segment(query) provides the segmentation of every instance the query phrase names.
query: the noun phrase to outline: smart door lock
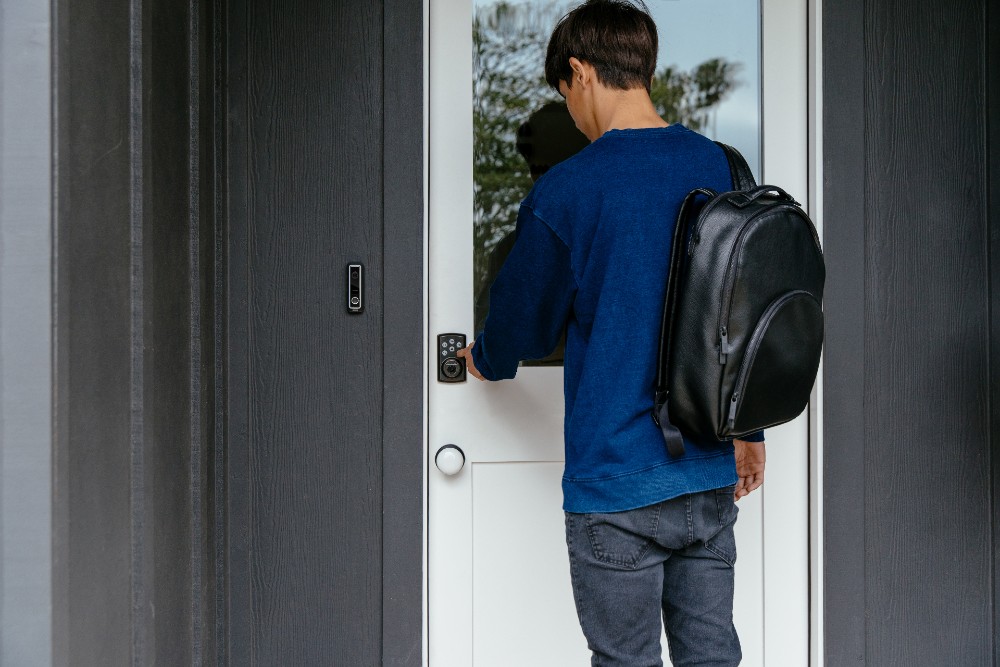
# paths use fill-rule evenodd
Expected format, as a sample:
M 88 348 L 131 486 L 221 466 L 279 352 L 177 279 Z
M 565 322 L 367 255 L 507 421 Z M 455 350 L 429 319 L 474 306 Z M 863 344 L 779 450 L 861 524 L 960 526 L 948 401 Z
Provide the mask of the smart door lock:
M 465 334 L 447 333 L 438 335 L 437 340 L 437 359 L 438 369 L 437 378 L 439 382 L 456 383 L 466 381 L 466 371 L 465 360 L 457 357 L 457 351 L 465 347 L 466 339 Z

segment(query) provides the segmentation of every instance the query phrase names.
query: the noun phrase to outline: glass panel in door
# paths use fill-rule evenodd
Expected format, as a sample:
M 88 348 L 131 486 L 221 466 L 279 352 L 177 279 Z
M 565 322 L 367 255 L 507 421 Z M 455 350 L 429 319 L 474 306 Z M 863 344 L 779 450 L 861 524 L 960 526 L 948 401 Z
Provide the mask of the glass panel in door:
M 534 182 L 550 168 L 585 147 L 589 141 L 576 128 L 559 94 L 544 81 L 545 48 L 553 27 L 573 4 L 544 1 L 513 3 L 500 0 L 475 0 L 473 4 L 473 115 L 474 259 L 475 331 L 481 331 L 489 308 L 489 287 L 512 244 L 518 207 Z M 759 5 L 753 0 L 662 0 L 647 3 L 659 31 L 661 49 L 650 95 L 659 113 L 669 123 L 677 122 L 739 148 L 758 177 L 760 158 L 760 80 Z M 538 363 L 545 365 L 561 363 L 561 346 L 554 354 Z

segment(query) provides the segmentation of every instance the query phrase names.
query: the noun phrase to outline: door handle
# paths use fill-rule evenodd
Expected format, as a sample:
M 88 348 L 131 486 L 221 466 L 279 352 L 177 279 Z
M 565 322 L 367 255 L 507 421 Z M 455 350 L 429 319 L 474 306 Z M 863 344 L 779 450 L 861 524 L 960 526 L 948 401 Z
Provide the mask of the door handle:
M 457 474 L 464 467 L 465 461 L 465 457 L 464 453 L 458 446 L 451 444 L 447 444 L 438 449 L 435 455 L 435 464 L 442 473 L 451 476 Z

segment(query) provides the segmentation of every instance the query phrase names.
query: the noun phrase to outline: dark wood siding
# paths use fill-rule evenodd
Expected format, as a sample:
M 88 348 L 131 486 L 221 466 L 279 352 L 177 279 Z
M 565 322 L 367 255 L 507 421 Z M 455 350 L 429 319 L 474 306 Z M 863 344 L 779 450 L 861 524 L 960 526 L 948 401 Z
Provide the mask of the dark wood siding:
M 383 30 L 400 31 L 400 53 L 419 58 L 419 4 L 401 5 L 387 24 L 381 3 L 247 1 L 230 3 L 228 18 L 229 206 L 228 310 L 229 372 L 228 494 L 229 664 L 380 664 L 383 634 L 399 648 L 418 651 L 395 665 L 419 662 L 419 541 L 403 548 L 412 558 L 404 570 L 383 571 L 383 478 L 397 470 L 403 479 L 385 478 L 386 490 L 402 494 L 402 513 L 386 521 L 417 520 L 385 545 L 394 549 L 420 534 L 420 407 L 411 402 L 393 402 L 393 376 L 420 395 L 420 239 L 422 235 L 419 114 L 384 144 L 387 118 L 397 119 L 413 106 L 384 108 L 403 91 L 419 91 L 419 85 L 404 84 L 386 97 L 383 84 L 397 85 L 400 73 L 420 79 L 421 69 L 391 56 L 396 72 L 383 69 Z M 365 265 L 365 313 L 348 315 L 345 302 L 346 265 L 355 261 Z M 407 379 L 383 370 L 383 349 L 390 336 L 407 355 L 398 370 L 414 374 Z M 383 629 L 383 597 L 403 596 L 402 629 Z M 400 298 L 413 300 L 387 316 L 382 312 L 386 255 L 392 261 L 396 287 L 387 298 L 395 309 Z M 408 420 L 410 436 L 383 442 L 385 414 Z M 383 446 L 405 455 L 383 472 Z M 383 154 L 385 144 L 397 147 L 403 155 Z M 383 332 L 408 317 L 401 331 Z
M 56 69 L 57 218 L 55 226 L 56 264 L 56 449 L 54 453 L 54 660 L 56 664 L 126 664 L 130 657 L 130 414 L 131 397 L 130 230 L 129 41 L 129 5 L 106 8 L 93 3 L 60 2 L 55 13 Z M 102 95 L 94 95 L 93 88 L 100 85 Z
M 422 3 L 285 3 L 131 1 L 120 7 L 58 1 L 54 6 L 54 280 L 53 635 L 55 664 L 420 664 L 422 619 L 423 235 Z M 364 263 L 367 304 L 363 315 L 349 317 L 344 306 L 346 263 Z
M 995 302 L 990 238 L 997 211 L 988 201 L 987 94 L 985 0 L 932 1 L 862 0 L 824 4 L 825 237 L 829 268 L 827 356 L 825 366 L 826 664 L 923 665 L 987 665 L 995 660 L 995 490 L 996 384 L 996 330 L 990 314 Z
M 386 667 L 414 667 L 421 664 L 423 596 L 423 467 L 424 402 L 423 253 L 424 238 L 423 43 L 423 1 L 417 0 L 386 2 L 384 10 L 384 43 L 394 47 L 384 50 L 383 234 L 384 238 L 383 461 L 382 663 Z
M 201 631 L 214 623 L 212 568 L 206 567 L 211 549 L 210 493 L 205 501 L 208 480 L 215 355 L 212 346 L 214 229 L 212 188 L 200 184 L 212 180 L 211 105 L 200 106 L 206 90 L 199 72 L 207 70 L 208 100 L 212 90 L 211 5 L 134 0 L 122 4 L 57 2 L 54 7 L 55 276 L 55 441 L 53 459 L 53 658 L 56 665 L 199 664 L 212 638 Z
M 825 655 L 828 665 L 864 664 L 865 619 L 865 522 L 865 484 L 864 357 L 865 256 L 864 71 L 864 0 L 845 0 L 835 3 L 824 3 L 823 133 L 824 137 L 824 248 L 827 273 L 824 306 L 826 324 L 824 354 L 824 460 L 824 551 Z M 836 56 L 835 66 L 826 60 Z
M 987 153 L 986 190 L 988 198 L 988 234 L 990 253 L 990 404 L 990 451 L 993 479 L 992 509 L 993 525 L 993 655 L 994 665 L 1000 664 L 1000 5 L 987 2 L 985 27 L 987 46 L 986 69 L 986 101 Z

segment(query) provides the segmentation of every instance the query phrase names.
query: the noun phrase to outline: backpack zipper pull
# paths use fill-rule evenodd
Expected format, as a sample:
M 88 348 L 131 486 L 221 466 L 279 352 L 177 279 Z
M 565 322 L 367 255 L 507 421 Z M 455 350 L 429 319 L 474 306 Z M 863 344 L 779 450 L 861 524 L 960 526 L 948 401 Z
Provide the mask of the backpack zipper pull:
M 730 431 L 734 430 L 735 426 L 736 408 L 739 392 L 735 392 L 732 397 L 731 400 L 728 413 L 728 427 Z
M 727 360 L 727 356 L 730 351 L 728 336 L 728 332 L 726 327 L 720 327 L 720 337 L 719 360 L 720 365 L 725 365 Z

